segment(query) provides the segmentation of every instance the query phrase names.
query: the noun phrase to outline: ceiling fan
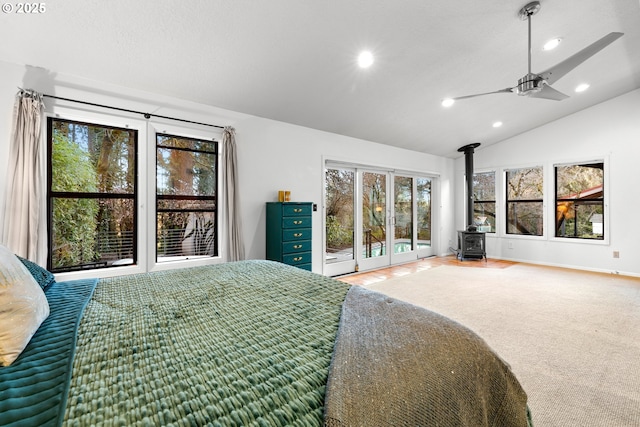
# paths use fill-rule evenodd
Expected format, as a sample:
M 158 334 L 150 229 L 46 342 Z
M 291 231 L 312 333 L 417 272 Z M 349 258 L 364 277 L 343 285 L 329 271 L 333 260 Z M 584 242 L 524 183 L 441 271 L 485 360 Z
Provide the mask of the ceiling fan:
M 449 106 L 458 100 L 498 93 L 512 93 L 515 91 L 519 95 L 560 101 L 569 97 L 550 86 L 572 70 L 592 56 L 622 36 L 624 33 L 616 32 L 612 32 L 563 61 L 540 73 L 532 73 L 531 68 L 531 17 L 540 10 L 541 6 L 540 1 L 534 1 L 527 4 L 518 12 L 519 19 L 528 21 L 528 73 L 523 77 L 519 79 L 516 86 L 502 89 L 495 91 L 445 99 L 442 105 Z

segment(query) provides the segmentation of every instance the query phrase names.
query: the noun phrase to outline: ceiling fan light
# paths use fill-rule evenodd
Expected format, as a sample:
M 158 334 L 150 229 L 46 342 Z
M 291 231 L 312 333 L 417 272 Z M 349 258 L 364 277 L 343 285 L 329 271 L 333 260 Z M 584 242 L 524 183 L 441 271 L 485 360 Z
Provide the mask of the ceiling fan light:
M 586 91 L 590 86 L 590 85 L 586 83 L 582 83 L 575 88 L 575 92 L 579 93 L 582 92 Z
M 559 45 L 562 40 L 561 38 L 555 38 L 548 41 L 544 44 L 543 49 L 545 51 L 553 50 L 554 49 Z
M 447 98 L 442 101 L 442 106 L 447 107 L 448 107 L 452 106 L 455 102 L 455 100 L 451 98 Z

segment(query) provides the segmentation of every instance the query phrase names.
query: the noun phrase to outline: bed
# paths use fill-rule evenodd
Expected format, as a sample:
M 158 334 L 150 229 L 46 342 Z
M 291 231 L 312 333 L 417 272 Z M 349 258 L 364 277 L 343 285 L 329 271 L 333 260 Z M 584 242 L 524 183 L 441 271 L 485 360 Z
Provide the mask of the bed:
M 11 365 L 0 367 L 0 426 L 168 425 L 179 426 L 402 426 L 531 426 L 531 419 L 526 402 L 526 395 L 507 364 L 472 331 L 440 315 L 362 288 L 272 261 L 255 260 L 112 278 L 53 282 L 44 291 L 51 311 L 19 357 Z

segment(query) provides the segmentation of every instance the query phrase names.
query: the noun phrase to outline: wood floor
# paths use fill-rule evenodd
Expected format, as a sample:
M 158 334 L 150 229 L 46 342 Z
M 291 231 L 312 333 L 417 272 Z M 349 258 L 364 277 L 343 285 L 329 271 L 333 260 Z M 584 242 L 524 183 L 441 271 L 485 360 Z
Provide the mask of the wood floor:
M 426 258 L 412 262 L 365 272 L 354 273 L 342 276 L 334 277 L 338 280 L 354 285 L 367 285 L 393 278 L 425 270 L 442 265 L 453 265 L 472 268 L 505 268 L 517 263 L 510 261 L 489 259 L 485 260 L 467 260 L 461 261 L 453 255 L 450 256 Z

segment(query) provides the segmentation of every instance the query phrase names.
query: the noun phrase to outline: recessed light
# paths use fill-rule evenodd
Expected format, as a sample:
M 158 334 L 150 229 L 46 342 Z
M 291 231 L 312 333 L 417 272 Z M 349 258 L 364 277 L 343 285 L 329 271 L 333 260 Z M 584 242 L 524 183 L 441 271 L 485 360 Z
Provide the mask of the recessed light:
M 590 86 L 590 85 L 586 83 L 582 83 L 575 88 L 575 92 L 583 92 L 587 90 Z
M 492 124 L 492 125 L 494 128 L 498 128 L 502 126 L 503 124 L 503 122 L 499 121 L 497 121 Z
M 362 68 L 367 68 L 371 66 L 373 64 L 374 60 L 372 53 L 369 51 L 364 51 L 359 54 L 358 59 L 358 65 Z
M 544 44 L 543 49 L 544 50 L 546 51 L 555 49 L 560 43 L 562 39 L 560 38 L 555 38 L 548 41 Z
M 443 100 L 441 104 L 445 107 L 449 107 L 453 105 L 455 102 L 455 100 L 451 98 L 447 98 Z

